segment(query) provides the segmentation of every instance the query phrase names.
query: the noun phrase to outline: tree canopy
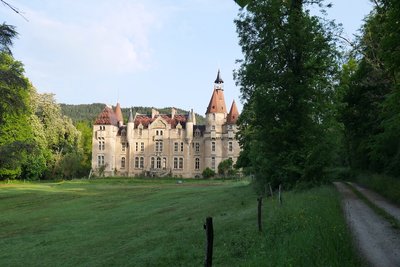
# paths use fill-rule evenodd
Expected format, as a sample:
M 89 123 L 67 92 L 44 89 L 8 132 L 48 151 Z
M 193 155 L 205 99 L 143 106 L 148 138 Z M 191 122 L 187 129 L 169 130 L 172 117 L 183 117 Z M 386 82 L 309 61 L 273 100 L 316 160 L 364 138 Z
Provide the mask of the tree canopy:
M 334 85 L 338 68 L 338 54 L 335 46 L 334 29 L 324 24 L 317 16 L 312 16 L 304 10 L 304 2 L 300 0 L 285 1 L 270 0 L 268 1 L 250 1 L 235 20 L 244 58 L 235 74 L 237 82 L 240 86 L 244 105 L 243 111 L 239 119 L 240 131 L 238 137 L 243 150 L 238 162 L 240 167 L 251 168 L 260 183 L 271 182 L 275 184 L 284 182 L 291 186 L 299 181 L 310 182 L 320 181 L 324 176 L 324 169 L 332 163 L 333 139 L 330 135 L 334 126 Z

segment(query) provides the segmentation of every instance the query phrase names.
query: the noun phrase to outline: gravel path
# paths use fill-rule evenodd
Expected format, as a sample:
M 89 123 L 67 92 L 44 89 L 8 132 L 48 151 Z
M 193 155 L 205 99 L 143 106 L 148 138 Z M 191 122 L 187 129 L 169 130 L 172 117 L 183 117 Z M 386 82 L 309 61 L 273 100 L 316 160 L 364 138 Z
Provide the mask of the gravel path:
M 363 258 L 372 266 L 379 266 L 391 267 L 400 266 L 400 231 L 392 228 L 390 224 L 386 220 L 379 216 L 352 192 L 345 184 L 338 182 L 334 183 L 338 190 L 342 194 L 343 200 L 343 208 L 347 222 L 354 237 L 357 246 Z M 374 196 L 370 200 L 378 205 L 374 199 Z M 379 199 L 380 203 L 385 201 L 381 198 Z
M 353 186 L 367 198 L 377 206 L 381 208 L 394 217 L 399 221 L 400 221 L 400 208 L 394 204 L 390 203 L 380 195 L 368 189 L 353 183 L 349 183 Z

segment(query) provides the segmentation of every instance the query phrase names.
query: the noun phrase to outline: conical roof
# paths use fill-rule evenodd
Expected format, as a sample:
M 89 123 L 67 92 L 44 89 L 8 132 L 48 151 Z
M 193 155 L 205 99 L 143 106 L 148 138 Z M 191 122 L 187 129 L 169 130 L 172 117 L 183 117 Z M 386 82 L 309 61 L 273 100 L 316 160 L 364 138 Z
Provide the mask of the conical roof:
M 118 102 L 115 109 L 115 115 L 117 119 L 118 122 L 123 122 L 123 117 L 120 105 Z
M 97 125 L 117 125 L 118 122 L 114 112 L 111 107 L 107 106 L 106 106 L 96 119 L 94 124 Z
M 128 119 L 128 123 L 133 123 L 134 121 L 132 110 L 133 109 L 130 109 L 129 118 Z
M 218 68 L 218 71 L 216 79 L 214 82 L 215 84 L 219 84 L 224 83 L 222 79 L 220 74 L 220 70 Z
M 227 123 L 230 124 L 236 124 L 237 120 L 238 120 L 239 114 L 235 101 L 233 100 L 230 110 L 230 111 L 227 116 Z
M 224 91 L 220 89 L 216 88 L 214 88 L 213 94 L 209 103 L 206 113 L 226 113 L 226 106 L 224 98 Z

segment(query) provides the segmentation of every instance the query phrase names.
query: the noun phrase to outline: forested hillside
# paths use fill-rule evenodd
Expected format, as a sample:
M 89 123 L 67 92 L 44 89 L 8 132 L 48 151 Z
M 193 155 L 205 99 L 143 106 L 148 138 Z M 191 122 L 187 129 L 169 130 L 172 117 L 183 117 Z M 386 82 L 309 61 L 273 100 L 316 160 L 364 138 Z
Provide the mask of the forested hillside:
M 92 104 L 81 104 L 77 105 L 69 104 L 60 104 L 63 115 L 70 117 L 74 123 L 85 121 L 83 122 L 88 122 L 92 123 L 98 115 L 104 108 L 106 104 L 98 103 L 94 103 Z M 137 113 L 146 114 L 151 114 L 153 107 L 146 107 L 138 106 L 136 107 L 132 107 L 133 114 Z M 164 108 L 155 108 L 162 114 L 171 114 L 171 107 L 166 107 Z M 205 118 L 197 113 L 196 115 L 197 124 L 205 124 Z M 122 112 L 124 117 L 124 120 L 127 121 L 129 116 L 129 108 L 122 108 Z M 178 114 L 186 114 L 189 112 L 182 109 L 176 108 Z

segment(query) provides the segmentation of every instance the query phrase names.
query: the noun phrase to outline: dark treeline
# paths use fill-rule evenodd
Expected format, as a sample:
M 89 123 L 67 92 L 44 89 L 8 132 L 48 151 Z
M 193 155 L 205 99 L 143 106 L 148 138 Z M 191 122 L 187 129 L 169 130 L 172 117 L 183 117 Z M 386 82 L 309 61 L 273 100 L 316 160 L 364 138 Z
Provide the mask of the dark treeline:
M 104 108 L 106 104 L 98 103 L 94 103 L 92 104 L 80 104 L 76 105 L 70 104 L 60 104 L 61 109 L 63 114 L 71 118 L 74 123 L 82 121 L 88 122 L 91 125 L 94 121 L 98 115 Z M 148 107 L 136 106 L 129 108 L 121 108 L 124 118 L 125 122 L 127 122 L 129 115 L 129 111 L 131 108 L 134 116 L 136 112 L 137 113 L 144 114 L 151 114 L 153 108 L 157 110 L 162 114 L 171 114 L 171 107 L 160 108 Z M 205 120 L 204 116 L 197 114 L 196 115 L 197 124 L 204 124 Z M 188 111 L 179 108 L 175 108 L 178 114 L 187 114 Z
M 244 108 L 239 121 L 240 127 L 239 140 L 243 150 L 237 164 L 247 172 L 253 174 L 261 189 L 268 183 L 273 185 L 284 184 L 288 187 L 310 185 L 326 182 L 339 174 L 332 170 L 351 170 L 346 175 L 358 170 L 400 177 L 400 89 L 399 85 L 400 49 L 400 0 L 375 0 L 373 10 L 366 18 L 356 41 L 352 43 L 341 37 L 341 29 L 334 23 L 313 15 L 307 10 L 314 4 L 329 13 L 329 5 L 324 1 L 292 0 L 288 1 L 272 0 L 261 1 L 249 0 L 236 0 L 243 7 L 236 22 L 240 43 L 244 56 L 239 69 L 235 73 L 236 80 L 241 89 Z M 343 49 L 344 43 L 348 44 L 349 49 Z

